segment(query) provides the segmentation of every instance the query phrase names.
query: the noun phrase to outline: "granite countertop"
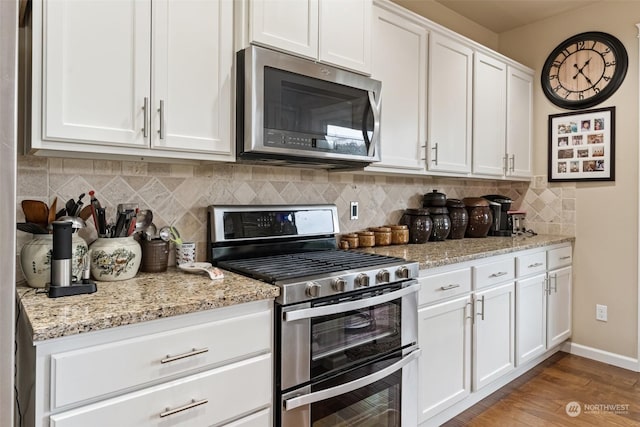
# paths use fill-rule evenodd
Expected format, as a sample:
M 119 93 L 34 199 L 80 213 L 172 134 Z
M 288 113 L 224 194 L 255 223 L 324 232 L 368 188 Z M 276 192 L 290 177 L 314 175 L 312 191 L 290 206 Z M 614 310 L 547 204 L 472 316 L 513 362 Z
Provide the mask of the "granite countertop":
M 35 288 L 17 287 L 17 292 L 23 312 L 31 327 L 34 342 L 141 322 L 150 320 L 195 312 L 259 300 L 276 298 L 279 294 L 278 287 L 225 271 L 223 279 L 211 280 L 207 275 L 186 273 L 171 267 L 165 273 L 138 273 L 135 278 L 123 281 L 109 282 L 97 282 L 97 293 L 57 298 L 49 298 L 45 292 L 36 292 Z
M 438 242 L 430 242 L 423 244 L 415 244 L 357 249 L 361 251 L 402 258 L 412 261 L 418 261 L 420 270 L 431 268 L 504 254 L 567 242 L 574 242 L 575 238 L 567 236 L 546 235 L 524 236 L 500 237 L 468 238 L 457 240 L 449 240 Z
M 276 298 L 279 294 L 279 287 L 225 271 L 223 279 L 211 281 L 206 275 L 186 273 L 171 267 L 166 273 L 139 273 L 134 279 L 114 282 L 98 282 L 98 292 L 91 294 L 50 299 L 45 293 L 29 287 L 18 287 L 17 292 L 22 310 L 31 327 L 33 342 L 94 331 L 177 315 L 212 309 L 252 301 Z M 550 245 L 574 241 L 574 237 L 539 235 L 534 236 L 470 238 L 418 244 L 378 247 L 356 250 L 418 261 L 421 269 L 425 269 Z

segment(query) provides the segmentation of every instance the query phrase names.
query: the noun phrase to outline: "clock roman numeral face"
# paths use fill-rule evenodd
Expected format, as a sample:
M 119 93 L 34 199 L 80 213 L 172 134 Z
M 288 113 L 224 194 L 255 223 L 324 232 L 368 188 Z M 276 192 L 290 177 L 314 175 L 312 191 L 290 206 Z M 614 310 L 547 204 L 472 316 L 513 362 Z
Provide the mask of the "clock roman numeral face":
M 548 57 L 543 68 L 541 79 L 543 90 L 548 99 L 559 106 L 572 109 L 587 108 L 605 100 L 617 89 L 622 82 L 626 74 L 628 60 L 625 48 L 618 39 L 606 33 L 594 32 L 589 32 L 576 35 L 566 40 L 557 47 Z
M 609 46 L 599 41 L 579 41 L 574 44 L 563 49 L 555 58 L 550 69 L 549 79 L 555 93 L 567 100 L 582 100 L 586 97 L 599 93 L 610 82 L 616 67 L 616 60 Z

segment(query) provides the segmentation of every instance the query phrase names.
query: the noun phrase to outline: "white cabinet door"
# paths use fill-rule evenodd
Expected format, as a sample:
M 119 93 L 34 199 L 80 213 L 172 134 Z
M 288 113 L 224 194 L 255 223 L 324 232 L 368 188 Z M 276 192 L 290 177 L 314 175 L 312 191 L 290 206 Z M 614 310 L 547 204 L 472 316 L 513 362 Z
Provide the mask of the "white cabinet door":
M 571 336 L 572 328 L 572 312 L 571 308 L 572 296 L 572 267 L 570 266 L 554 270 L 549 272 L 547 323 L 547 348 L 552 348 L 561 343 Z
M 514 177 L 522 177 L 527 178 L 532 176 L 532 140 L 533 106 L 532 102 L 533 96 L 533 75 L 510 66 L 507 69 L 507 154 L 509 159 L 508 168 L 508 175 Z
M 372 0 L 319 0 L 319 32 L 318 57 L 320 61 L 336 65 L 340 67 L 362 72 L 367 74 L 371 74 L 371 52 Z
M 473 172 L 477 174 L 501 176 L 505 173 L 506 115 L 506 85 L 507 67 L 504 62 L 476 51 L 474 58 L 473 113 Z
M 471 173 L 472 111 L 472 86 L 473 52 L 470 47 L 434 32 L 429 35 L 428 95 L 428 169 L 435 171 L 462 173 Z
M 546 273 L 526 279 L 516 281 L 516 288 L 516 366 L 528 361 L 545 352 L 546 348 L 546 303 L 547 299 L 546 284 Z
M 372 77 L 382 82 L 382 95 L 384 124 L 381 128 L 381 161 L 367 168 L 369 170 L 397 169 L 406 172 L 425 172 L 424 146 L 426 127 L 426 93 L 427 31 L 421 26 L 391 12 L 374 6 L 373 37 L 374 48 Z
M 153 0 L 153 90 L 152 94 L 150 139 L 152 148 L 226 154 L 231 154 L 231 104 L 233 45 L 232 33 L 233 3 L 228 1 L 179 1 Z
M 41 140 L 72 141 L 84 144 L 144 147 L 148 144 L 143 137 L 144 119 L 144 99 L 149 96 L 150 84 L 150 46 L 151 6 L 149 1 L 114 1 L 103 0 L 89 2 L 67 1 L 49 1 L 34 5 L 34 14 L 42 12 L 43 31 L 42 38 L 42 135 L 32 135 L 32 148 L 40 148 Z M 34 106 L 41 102 L 34 92 Z M 34 50 L 40 41 L 34 36 Z M 35 121 L 40 114 L 34 114 Z M 39 22 L 34 19 L 34 27 Z
M 287 51 L 316 60 L 318 56 L 318 0 L 250 0 L 249 11 L 250 40 L 256 43 Z
M 514 283 L 507 283 L 475 294 L 474 299 L 475 314 L 473 333 L 473 369 L 472 390 L 476 391 L 501 376 L 514 369 L 514 340 L 515 336 L 514 313 Z
M 420 418 L 418 422 L 422 422 L 469 395 L 471 382 L 470 364 L 471 350 L 471 296 L 467 296 L 420 309 L 418 314 L 419 322 L 419 345 L 423 352 L 420 358 L 419 371 L 419 402 Z

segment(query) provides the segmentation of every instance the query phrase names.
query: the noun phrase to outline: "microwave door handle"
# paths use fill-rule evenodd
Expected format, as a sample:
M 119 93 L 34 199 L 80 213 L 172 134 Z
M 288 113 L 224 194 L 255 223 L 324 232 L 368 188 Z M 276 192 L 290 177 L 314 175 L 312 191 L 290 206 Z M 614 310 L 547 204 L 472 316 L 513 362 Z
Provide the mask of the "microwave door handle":
M 383 369 L 365 377 L 355 380 L 351 382 L 323 390 L 283 400 L 284 409 L 288 411 L 299 407 L 335 397 L 358 389 L 379 381 L 401 369 L 419 357 L 421 353 L 421 349 L 417 349 L 412 352 L 397 362 Z
M 420 286 L 418 282 L 414 283 L 396 291 L 372 297 L 336 304 L 290 311 L 283 313 L 283 321 L 292 321 L 330 315 L 361 309 L 388 302 L 412 293 L 418 292 Z
M 369 141 L 368 154 L 370 157 L 375 155 L 375 144 L 373 143 L 379 136 L 380 122 L 381 98 L 380 94 L 377 100 L 373 91 L 369 91 L 368 94 L 369 101 L 369 105 L 373 115 L 374 121 L 374 127 L 372 137 L 371 139 L 368 138 L 366 126 L 366 120 L 363 120 L 363 128 L 362 130 L 364 138 Z

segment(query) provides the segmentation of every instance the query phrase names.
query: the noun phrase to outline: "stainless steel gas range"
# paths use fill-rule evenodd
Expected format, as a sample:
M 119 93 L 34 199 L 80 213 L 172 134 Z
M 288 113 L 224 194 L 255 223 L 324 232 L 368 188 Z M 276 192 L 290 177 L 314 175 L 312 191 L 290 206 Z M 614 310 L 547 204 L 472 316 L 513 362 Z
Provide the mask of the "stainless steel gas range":
M 420 353 L 417 344 L 417 318 L 418 264 L 397 258 L 337 249 L 336 238 L 339 228 L 337 209 L 334 205 L 267 206 L 209 206 L 208 211 L 209 260 L 222 268 L 279 286 L 282 290 L 275 308 L 275 426 L 290 427 L 356 426 L 405 427 L 417 425 L 417 359 Z

